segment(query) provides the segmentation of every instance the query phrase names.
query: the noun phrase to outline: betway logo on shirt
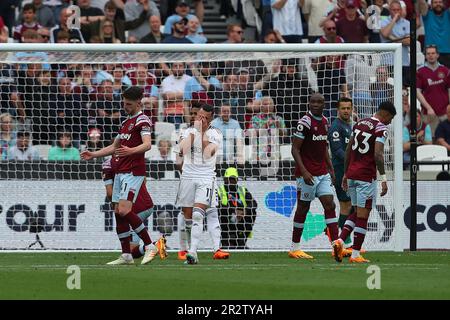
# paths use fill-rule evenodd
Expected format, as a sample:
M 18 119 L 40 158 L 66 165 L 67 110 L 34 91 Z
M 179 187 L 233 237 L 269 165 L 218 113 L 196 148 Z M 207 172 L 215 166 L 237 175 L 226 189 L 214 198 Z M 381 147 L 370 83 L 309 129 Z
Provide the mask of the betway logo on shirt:
M 327 140 L 327 136 L 325 135 L 313 135 L 312 138 L 313 141 L 325 141 Z
M 129 140 L 131 138 L 131 134 L 127 134 L 121 133 L 123 134 L 119 134 L 119 138 L 122 140 Z
M 435 85 L 439 85 L 443 83 L 445 81 L 442 79 L 435 81 L 431 80 L 433 79 L 427 79 L 428 81 L 428 85 L 430 86 Z

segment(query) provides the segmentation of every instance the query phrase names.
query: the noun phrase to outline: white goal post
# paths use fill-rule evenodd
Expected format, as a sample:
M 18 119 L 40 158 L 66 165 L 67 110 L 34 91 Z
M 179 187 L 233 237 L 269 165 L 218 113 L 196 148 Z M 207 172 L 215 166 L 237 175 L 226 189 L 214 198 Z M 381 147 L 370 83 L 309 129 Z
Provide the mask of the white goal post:
M 233 131 L 218 163 L 218 185 L 223 184 L 223 172 L 227 167 L 236 166 L 240 172 L 239 185 L 245 186 L 257 203 L 256 215 L 248 231 L 232 218 L 223 220 L 223 237 L 229 237 L 228 249 L 259 251 L 284 251 L 289 249 L 295 203 L 294 163 L 290 155 L 290 139 L 295 121 L 306 111 L 308 96 L 311 92 L 324 90 L 327 101 L 325 115 L 332 121 L 335 117 L 335 93 L 345 90 L 353 100 L 357 115 L 363 117 L 373 115 L 380 100 L 371 96 L 372 85 L 377 82 L 377 67 L 384 66 L 389 74 L 389 83 L 393 90 L 385 96 L 394 102 L 397 112 L 390 129 L 390 136 L 385 149 L 389 192 L 383 199 L 377 199 L 377 209 L 372 211 L 365 246 L 368 250 L 403 250 L 405 246 L 403 181 L 402 124 L 402 45 L 398 44 L 215 44 L 194 45 L 156 44 L 7 44 L 0 45 L 0 104 L 2 116 L 10 115 L 15 125 L 15 135 L 26 130 L 30 135 L 29 140 L 40 156 L 24 160 L 10 155 L 14 146 L 5 144 L 0 160 L 0 250 L 27 250 L 38 235 L 47 250 L 116 250 L 120 248 L 115 232 L 113 215 L 107 203 L 101 175 L 101 162 L 63 161 L 53 158 L 47 152 L 58 144 L 59 131 L 70 131 L 74 149 L 89 148 L 88 139 L 100 133 L 106 144 L 114 135 L 120 114 L 114 107 L 121 102 L 121 88 L 139 83 L 147 90 L 146 102 L 155 123 L 154 144 L 151 153 L 146 154 L 150 171 L 147 185 L 157 207 L 153 217 L 147 220 L 152 239 L 166 233 L 170 249 L 177 250 L 179 246 L 177 220 L 179 209 L 174 206 L 179 177 L 174 159 L 160 159 L 158 144 L 165 139 L 172 144 L 171 157 L 175 154 L 177 136 L 188 116 L 194 102 L 211 102 L 219 113 L 222 105 L 231 105 L 231 114 L 241 125 L 240 137 Z M 324 226 L 323 210 L 316 199 L 311 208 L 308 232 L 303 235 L 302 241 L 306 250 L 328 250 L 329 242 L 322 231 Z M 161 83 L 172 74 L 174 62 L 183 63 L 185 76 L 197 79 L 198 84 L 192 86 L 189 99 L 186 87 L 182 98 L 170 98 L 170 84 Z M 202 248 L 208 250 L 212 247 L 209 235 L 205 230 Z M 118 68 L 123 75 L 117 87 L 114 73 Z M 210 85 L 207 89 L 195 72 L 199 72 Z M 287 76 L 289 66 L 293 67 L 294 81 Z M 72 102 L 70 112 L 65 104 L 69 95 Z M 202 74 L 203 63 L 207 63 L 208 73 Z M 243 235 L 245 240 L 237 245 L 235 240 Z M 104 88 L 110 80 L 112 93 Z M 36 235 L 34 223 L 41 227 Z M 245 85 L 248 95 L 241 96 Z M 142 70 L 146 76 L 141 80 L 139 74 Z M 38 107 L 46 110 L 36 115 Z M 38 242 L 31 249 L 41 248 Z M 235 156 L 228 157 L 232 148 Z M 335 197 L 338 215 L 339 202 Z M 86 86 L 85 80 L 93 81 Z

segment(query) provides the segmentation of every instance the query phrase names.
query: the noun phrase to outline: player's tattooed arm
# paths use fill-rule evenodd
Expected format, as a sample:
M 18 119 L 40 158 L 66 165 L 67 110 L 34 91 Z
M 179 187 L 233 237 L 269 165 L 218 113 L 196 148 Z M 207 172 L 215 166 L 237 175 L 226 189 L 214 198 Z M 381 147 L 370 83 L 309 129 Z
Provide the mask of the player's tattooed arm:
M 375 161 L 377 168 L 377 169 L 380 174 L 380 175 L 384 177 L 382 183 L 381 182 L 382 190 L 380 196 L 384 196 L 387 192 L 388 191 L 387 182 L 385 179 L 385 175 L 384 156 L 384 144 L 379 142 L 375 142 L 375 151 L 374 153 Z

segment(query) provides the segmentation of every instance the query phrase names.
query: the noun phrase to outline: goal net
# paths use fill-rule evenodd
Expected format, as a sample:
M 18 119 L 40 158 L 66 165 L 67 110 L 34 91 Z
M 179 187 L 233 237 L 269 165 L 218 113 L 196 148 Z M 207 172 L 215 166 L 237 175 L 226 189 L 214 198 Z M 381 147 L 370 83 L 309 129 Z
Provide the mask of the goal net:
M 321 92 L 325 98 L 324 115 L 332 122 L 337 116 L 336 101 L 344 95 L 353 99 L 354 118 L 369 117 L 375 113 L 379 103 L 386 100 L 398 102 L 401 90 L 401 70 L 393 67 L 396 45 L 372 46 L 287 45 L 283 47 L 248 45 L 238 48 L 226 45 L 211 45 L 182 48 L 175 46 L 129 46 L 77 45 L 32 47 L 13 45 L 0 47 L 0 105 L 1 109 L 0 152 L 0 249 L 111 250 L 119 249 L 112 206 L 105 198 L 105 188 L 102 179 L 102 160 L 80 161 L 80 151 L 97 150 L 109 144 L 116 135 L 125 114 L 122 108 L 122 91 L 130 86 L 140 86 L 144 89 L 143 111 L 153 122 L 152 149 L 146 153 L 147 173 L 146 185 L 155 203 L 154 213 L 145 222 L 153 240 L 164 234 L 169 248 L 175 250 L 179 249 L 180 210 L 175 203 L 180 174 L 177 153 L 180 132 L 188 127 L 196 107 L 205 103 L 215 106 L 214 125 L 222 131 L 224 140 L 217 159 L 217 179 L 223 248 L 228 249 L 285 251 L 290 248 L 293 218 L 296 206 L 295 164 L 291 155 L 291 138 L 299 120 L 308 110 L 309 95 L 314 92 Z M 401 120 L 390 126 L 388 142 L 385 149 L 389 192 L 385 197 L 377 199 L 376 209 L 371 212 L 365 246 L 369 250 L 395 250 L 398 237 L 394 212 L 401 212 L 402 195 L 401 188 Z M 302 238 L 303 247 L 307 250 L 329 249 L 330 244 L 324 232 L 325 225 L 322 207 L 316 198 L 311 205 Z M 237 168 L 239 192 L 225 192 L 234 189 L 223 178 L 229 167 Z M 205 229 L 201 249 L 212 249 L 212 242 Z M 335 198 L 337 209 L 339 215 L 339 201 Z

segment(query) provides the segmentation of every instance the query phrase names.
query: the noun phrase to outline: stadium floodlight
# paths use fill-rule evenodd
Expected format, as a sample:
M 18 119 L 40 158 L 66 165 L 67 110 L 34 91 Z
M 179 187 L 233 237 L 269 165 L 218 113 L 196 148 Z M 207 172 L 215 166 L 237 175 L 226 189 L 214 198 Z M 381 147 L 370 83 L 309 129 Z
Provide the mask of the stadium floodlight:
M 140 85 L 145 89 L 144 110 L 155 121 L 154 143 L 167 139 L 175 150 L 179 132 L 178 124 L 168 124 L 166 120 L 172 115 L 188 121 L 188 108 L 203 103 L 214 104 L 219 115 L 223 105 L 231 105 L 231 117 L 240 121 L 241 129 L 224 133 L 226 148 L 220 154 L 218 184 L 224 183 L 221 176 L 228 166 L 237 166 L 239 170 L 239 184 L 245 186 L 258 203 L 256 220 L 248 226 L 231 217 L 223 226 L 230 243 L 245 234 L 244 250 L 267 251 L 286 251 L 290 246 L 295 197 L 294 161 L 290 155 L 290 138 L 298 120 L 307 110 L 308 97 L 311 92 L 322 92 L 326 97 L 325 114 L 332 121 L 336 115 L 334 102 L 344 93 L 353 99 L 356 115 L 361 118 L 373 115 L 382 100 L 391 100 L 395 104 L 398 114 L 391 125 L 385 155 L 389 192 L 385 197 L 377 199 L 377 208 L 371 215 L 364 247 L 369 250 L 403 250 L 403 227 L 402 99 L 401 44 L 212 44 L 184 46 L 167 44 L 3 44 L 0 48 L 0 104 L 2 112 L 9 112 L 16 121 L 16 130 L 29 130 L 40 158 L 34 161 L 8 160 L 7 146 L 0 146 L 4 152 L 0 173 L 1 207 L 6 218 L 0 220 L 0 248 L 5 249 L 22 249 L 30 242 L 29 219 L 37 214 L 43 224 L 40 237 L 48 249 L 63 250 L 114 250 L 120 248 L 114 231 L 113 214 L 104 201 L 104 188 L 101 179 L 101 162 L 60 161 L 47 153 L 58 141 L 58 131 L 69 132 L 75 149 L 96 148 L 96 137 L 106 143 L 114 137 L 120 121 L 121 90 L 129 85 Z M 169 248 L 178 248 L 177 216 L 180 209 L 174 207 L 177 188 L 175 159 L 161 160 L 156 144 L 146 156 L 150 160 L 148 187 L 156 205 L 153 219 L 149 219 L 149 230 L 155 240 L 161 230 L 171 230 L 166 234 Z M 321 205 L 314 200 L 302 240 L 306 250 L 329 250 L 330 244 L 323 233 L 324 223 Z M 198 79 L 188 90 L 184 89 L 183 98 L 169 98 L 170 84 L 162 88 L 161 82 L 172 73 L 173 62 L 183 63 L 184 75 Z M 388 74 L 383 84 L 377 74 L 382 65 Z M 211 248 L 209 237 L 205 231 L 202 248 Z

